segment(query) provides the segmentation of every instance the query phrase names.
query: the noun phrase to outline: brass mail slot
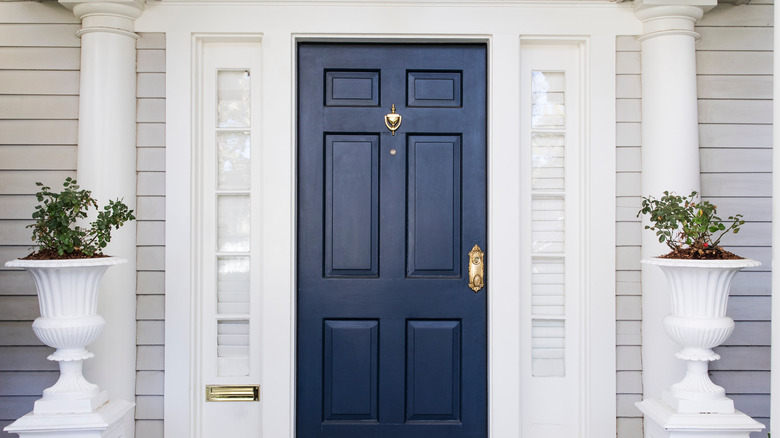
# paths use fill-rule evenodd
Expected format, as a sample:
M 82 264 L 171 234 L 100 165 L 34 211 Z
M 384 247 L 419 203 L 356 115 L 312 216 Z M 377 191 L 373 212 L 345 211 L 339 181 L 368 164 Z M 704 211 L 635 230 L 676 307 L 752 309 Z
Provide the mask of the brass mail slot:
M 259 385 L 206 385 L 206 401 L 259 401 Z

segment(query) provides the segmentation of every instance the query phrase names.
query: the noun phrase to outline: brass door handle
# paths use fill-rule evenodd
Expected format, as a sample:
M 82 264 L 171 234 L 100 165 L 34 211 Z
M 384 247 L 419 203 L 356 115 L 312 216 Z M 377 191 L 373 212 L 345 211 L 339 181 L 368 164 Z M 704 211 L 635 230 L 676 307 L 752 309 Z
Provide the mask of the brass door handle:
M 468 267 L 469 275 L 469 282 L 468 286 L 476 293 L 484 287 L 484 254 L 478 245 L 475 245 L 469 253 L 469 263 Z

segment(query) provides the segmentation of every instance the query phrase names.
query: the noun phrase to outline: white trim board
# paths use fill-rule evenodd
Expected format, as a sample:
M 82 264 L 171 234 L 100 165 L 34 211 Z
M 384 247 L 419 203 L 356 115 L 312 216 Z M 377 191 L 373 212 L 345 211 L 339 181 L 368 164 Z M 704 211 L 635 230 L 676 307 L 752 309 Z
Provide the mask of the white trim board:
M 519 267 L 530 263 L 519 225 L 524 205 L 518 167 L 521 160 L 520 142 L 519 65 L 521 45 L 535 35 L 548 43 L 586 41 L 583 90 L 589 106 L 582 111 L 583 135 L 591 151 L 582 155 L 580 174 L 585 191 L 582 195 L 582 258 L 589 297 L 582 304 L 582 316 L 590 322 L 579 334 L 586 344 L 582 350 L 583 394 L 577 437 L 599 437 L 615 435 L 614 178 L 597 178 L 605 174 L 614 175 L 615 137 L 615 35 L 636 34 L 640 27 L 630 8 L 618 6 L 593 8 L 520 6 L 449 6 L 441 9 L 411 5 L 345 9 L 337 4 L 326 6 L 316 6 L 151 4 L 135 25 L 139 32 L 166 32 L 167 84 L 166 328 L 165 436 L 170 438 L 199 436 L 193 426 L 194 400 L 203 399 L 203 389 L 191 386 L 198 376 L 200 365 L 191 361 L 198 346 L 191 314 L 199 309 L 192 295 L 195 260 L 192 216 L 196 200 L 193 146 L 197 138 L 192 103 L 197 101 L 194 73 L 198 38 L 240 41 L 247 37 L 262 37 L 262 205 L 274 207 L 263 215 L 264 269 L 276 274 L 263 277 L 261 410 L 260 435 L 267 438 L 294 437 L 295 217 L 295 42 L 302 39 L 409 41 L 488 41 L 489 237 L 488 278 L 492 285 L 489 300 L 489 436 L 532 437 L 522 432 L 521 340 Z

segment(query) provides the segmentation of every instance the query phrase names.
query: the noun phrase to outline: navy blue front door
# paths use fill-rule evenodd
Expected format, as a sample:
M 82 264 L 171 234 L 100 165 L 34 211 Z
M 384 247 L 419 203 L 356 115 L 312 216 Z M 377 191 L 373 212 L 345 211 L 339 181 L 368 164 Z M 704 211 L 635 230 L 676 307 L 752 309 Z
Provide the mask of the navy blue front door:
M 298 114 L 297 369 L 297 437 L 302 438 L 329 437 L 338 438 L 487 437 L 486 288 L 474 293 L 468 286 L 468 253 L 475 244 L 486 250 L 486 51 L 484 45 L 452 44 L 441 45 L 339 44 L 304 43 L 298 46 Z M 394 136 L 384 122 L 393 105 L 402 118 Z

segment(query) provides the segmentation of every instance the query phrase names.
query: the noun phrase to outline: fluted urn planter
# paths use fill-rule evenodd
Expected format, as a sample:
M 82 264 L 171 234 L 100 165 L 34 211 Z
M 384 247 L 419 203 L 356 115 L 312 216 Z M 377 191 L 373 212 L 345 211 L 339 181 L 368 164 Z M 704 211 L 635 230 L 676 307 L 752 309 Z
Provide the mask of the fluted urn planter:
M 59 363 L 60 379 L 52 386 L 43 391 L 43 397 L 35 403 L 34 414 L 63 414 L 92 412 L 108 401 L 107 393 L 94 384 L 87 381 L 82 374 L 83 361 L 95 356 L 85 348 L 98 338 L 106 322 L 97 312 L 98 295 L 101 278 L 110 266 L 126 263 L 125 259 L 115 257 L 63 260 L 14 260 L 6 263 L 6 267 L 23 268 L 32 275 L 37 288 L 41 316 L 33 322 L 33 329 L 37 337 L 45 344 L 57 350 L 47 358 Z
M 678 412 L 685 413 L 734 413 L 733 401 L 725 396 L 725 389 L 711 382 L 708 373 L 709 363 L 721 357 L 711 349 L 722 344 L 734 331 L 734 321 L 726 315 L 728 296 L 732 278 L 743 268 L 760 266 L 760 262 L 749 259 L 723 260 L 692 260 L 653 258 L 642 260 L 642 263 L 658 266 L 666 276 L 670 288 L 672 313 L 664 318 L 663 323 L 666 333 L 683 348 L 675 355 L 680 359 L 687 361 L 687 371 L 683 380 L 673 385 L 664 395 L 663 400 Z

